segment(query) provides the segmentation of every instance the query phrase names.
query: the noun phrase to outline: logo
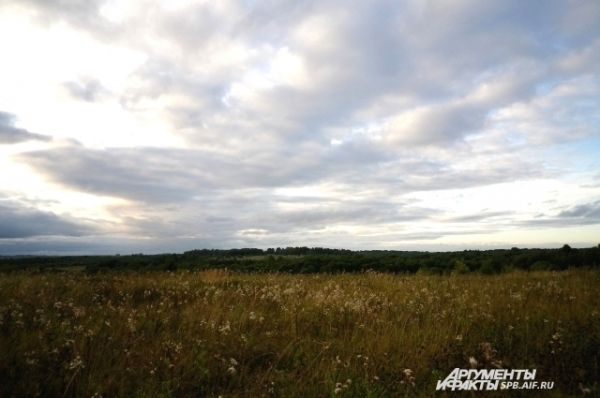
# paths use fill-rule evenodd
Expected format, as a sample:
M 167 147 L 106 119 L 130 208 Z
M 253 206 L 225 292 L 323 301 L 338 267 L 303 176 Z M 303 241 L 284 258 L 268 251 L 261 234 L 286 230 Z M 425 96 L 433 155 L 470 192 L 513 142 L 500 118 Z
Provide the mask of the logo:
M 536 381 L 536 369 L 531 370 L 527 369 L 466 369 L 456 368 L 443 380 L 438 380 L 436 388 L 436 391 L 485 391 L 508 390 L 551 390 L 554 386 L 554 381 Z

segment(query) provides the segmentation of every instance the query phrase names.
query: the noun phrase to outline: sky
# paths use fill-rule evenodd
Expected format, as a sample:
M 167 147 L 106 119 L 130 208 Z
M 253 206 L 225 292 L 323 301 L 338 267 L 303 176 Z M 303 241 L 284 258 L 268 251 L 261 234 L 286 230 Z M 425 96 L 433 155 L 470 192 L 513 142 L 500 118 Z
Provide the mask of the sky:
M 0 254 L 161 253 L 203 248 L 314 246 L 357 249 L 450 250 L 522 247 L 593 246 L 600 242 L 600 1 L 442 0 L 386 1 L 212 0 L 208 1 L 0 0 Z

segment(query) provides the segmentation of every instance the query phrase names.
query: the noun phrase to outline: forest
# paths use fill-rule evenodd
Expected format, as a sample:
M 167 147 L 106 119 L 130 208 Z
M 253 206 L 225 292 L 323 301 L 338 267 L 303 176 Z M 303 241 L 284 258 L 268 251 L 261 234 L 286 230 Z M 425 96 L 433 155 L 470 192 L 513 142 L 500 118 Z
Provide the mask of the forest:
M 357 251 L 316 247 L 257 248 L 219 249 L 199 249 L 185 252 L 149 255 L 145 254 L 89 256 L 0 256 L 0 272 L 9 272 L 23 270 L 36 271 L 78 270 L 92 273 L 110 271 L 165 271 L 188 270 L 225 269 L 232 271 L 255 272 L 316 273 L 363 272 L 370 270 L 379 272 L 441 274 L 478 272 L 484 274 L 495 274 L 517 270 L 535 271 L 544 270 L 556 271 L 582 267 L 597 268 L 600 264 L 600 245 L 588 248 L 573 248 L 566 244 L 559 248 L 518 248 L 490 250 L 471 250 L 444 252 L 369 250 Z

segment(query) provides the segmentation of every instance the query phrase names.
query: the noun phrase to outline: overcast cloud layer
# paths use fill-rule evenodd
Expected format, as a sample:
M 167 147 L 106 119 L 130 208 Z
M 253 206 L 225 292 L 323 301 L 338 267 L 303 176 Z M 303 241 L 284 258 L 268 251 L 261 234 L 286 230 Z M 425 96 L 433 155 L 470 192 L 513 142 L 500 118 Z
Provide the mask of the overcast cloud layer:
M 515 246 L 594 245 L 600 242 L 600 2 L 594 1 L 274 1 L 101 1 L 24 0 L 0 3 L 0 153 L 0 254 L 37 253 L 111 253 L 179 251 L 207 247 L 263 247 L 297 245 L 362 248 L 439 250 Z

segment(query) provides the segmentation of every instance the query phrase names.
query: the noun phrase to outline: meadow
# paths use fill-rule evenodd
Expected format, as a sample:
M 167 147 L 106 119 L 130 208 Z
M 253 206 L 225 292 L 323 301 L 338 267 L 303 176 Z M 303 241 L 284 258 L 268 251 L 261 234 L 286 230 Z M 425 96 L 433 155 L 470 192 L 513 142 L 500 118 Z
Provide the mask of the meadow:
M 234 273 L 224 270 L 161 272 L 114 272 L 90 274 L 82 272 L 15 272 L 0 275 L 0 397 L 364 397 L 475 396 L 471 393 L 434 392 L 437 380 L 444 379 L 453 368 L 516 368 L 537 369 L 537 379 L 556 382 L 552 391 L 487 392 L 485 396 L 596 396 L 600 394 L 600 271 L 586 269 L 559 271 L 513 272 L 496 275 L 469 274 L 457 275 L 399 275 L 371 272 L 331 274 Z

